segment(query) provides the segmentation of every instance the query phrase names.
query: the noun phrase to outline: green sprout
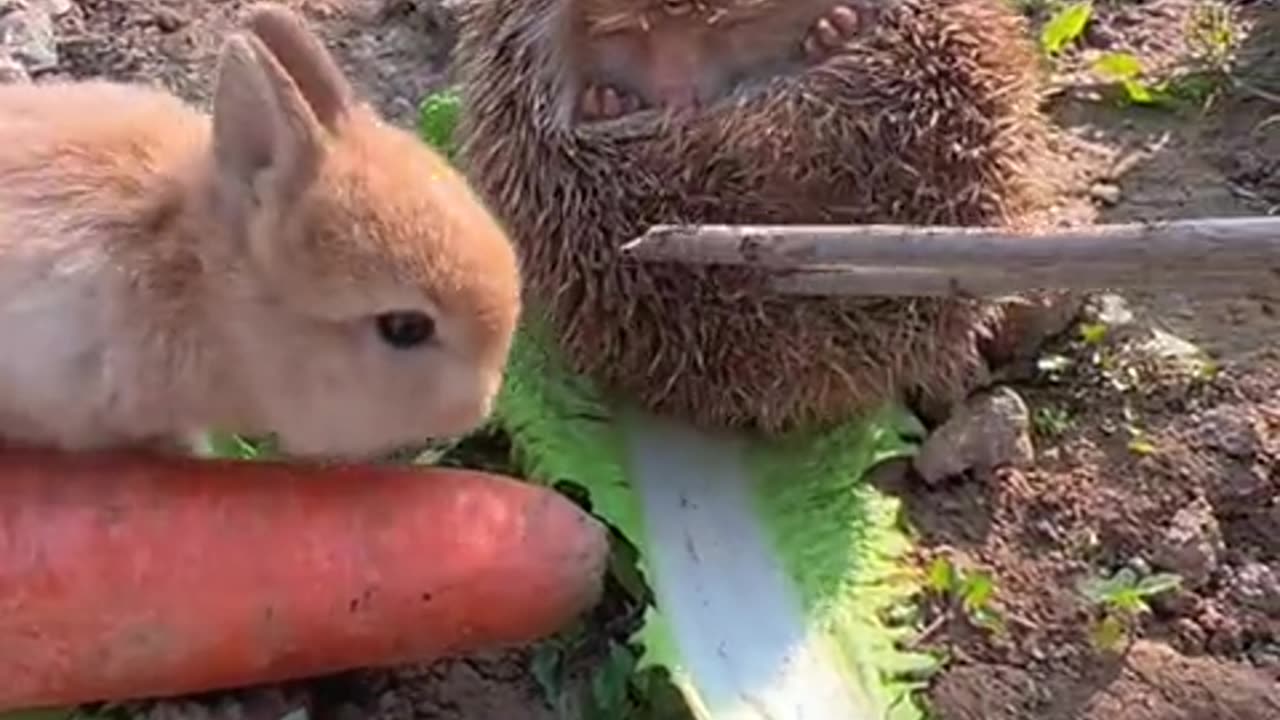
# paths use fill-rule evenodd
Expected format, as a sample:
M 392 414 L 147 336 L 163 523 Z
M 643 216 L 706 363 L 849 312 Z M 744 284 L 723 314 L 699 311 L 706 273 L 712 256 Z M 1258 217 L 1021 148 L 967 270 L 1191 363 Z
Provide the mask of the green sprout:
M 1060 53 L 1082 35 L 1092 16 L 1093 4 L 1090 0 L 1072 3 L 1058 10 L 1043 27 L 1040 34 L 1040 44 L 1045 54 L 1052 57 Z
M 1033 428 L 1038 436 L 1047 439 L 1061 437 L 1073 426 L 1073 420 L 1069 411 L 1064 408 L 1053 406 L 1042 406 L 1035 409 L 1032 418 Z
M 926 588 L 943 602 L 946 609 L 944 618 L 960 613 L 974 625 L 998 634 L 1004 632 L 1004 622 L 992 605 L 996 587 L 994 579 L 990 573 L 978 570 L 966 570 L 957 566 L 946 556 L 939 556 L 931 562 L 926 573 Z
M 1079 326 L 1079 334 L 1082 342 L 1089 346 L 1099 346 L 1103 344 L 1107 337 L 1110 329 L 1106 323 L 1097 322 L 1095 323 L 1084 323 Z
M 1156 573 L 1142 577 L 1132 568 L 1124 567 L 1110 577 L 1091 577 L 1081 583 L 1080 591 L 1102 614 L 1091 624 L 1090 639 L 1097 648 L 1107 651 L 1116 651 L 1127 645 L 1132 638 L 1140 618 L 1151 611 L 1148 599 L 1176 589 L 1183 583 L 1181 577 L 1172 573 Z
M 1091 69 L 1100 77 L 1121 86 L 1124 101 L 1134 105 L 1174 108 L 1185 103 L 1206 107 L 1226 86 L 1237 83 L 1231 72 L 1231 62 L 1238 40 L 1230 10 L 1223 6 L 1210 4 L 1197 6 L 1186 29 L 1187 41 L 1192 53 L 1191 59 L 1170 76 L 1158 81 L 1149 78 L 1141 60 L 1132 54 L 1123 52 L 1105 53 L 1095 60 Z

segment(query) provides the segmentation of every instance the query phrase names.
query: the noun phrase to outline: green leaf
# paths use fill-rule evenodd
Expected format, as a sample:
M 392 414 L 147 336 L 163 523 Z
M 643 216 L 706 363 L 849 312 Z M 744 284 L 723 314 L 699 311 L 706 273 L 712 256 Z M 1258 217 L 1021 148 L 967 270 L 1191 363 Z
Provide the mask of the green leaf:
M 1106 337 L 1109 329 L 1105 323 L 1087 323 L 1080 326 L 1079 331 L 1081 339 L 1086 345 L 1095 346 L 1102 344 Z
M 1126 79 L 1121 83 L 1126 93 L 1127 99 L 1135 104 L 1146 105 L 1155 104 L 1158 100 L 1156 96 L 1147 86 L 1136 80 Z
M 1111 604 L 1124 589 L 1135 586 L 1137 579 L 1136 573 L 1130 568 L 1124 567 L 1110 577 L 1093 577 L 1087 578 L 1081 583 L 1080 590 L 1090 601 L 1096 604 Z
M 449 88 L 432 94 L 423 100 L 419 108 L 419 130 L 423 139 L 452 159 L 454 153 L 454 132 L 460 116 L 461 99 L 457 92 Z
M 1112 608 L 1120 611 L 1126 615 L 1133 616 L 1139 615 L 1149 611 L 1149 608 L 1141 595 L 1137 591 L 1135 587 L 1127 587 L 1114 592 L 1109 601 Z
M 609 573 L 619 584 L 633 602 L 647 604 L 652 603 L 652 591 L 646 582 L 642 570 L 639 550 L 619 532 L 613 539 L 612 549 L 609 558 Z
M 930 563 L 927 575 L 928 586 L 936 595 L 947 595 L 956 583 L 954 568 L 948 557 L 938 556 Z
M 1093 64 L 1094 71 L 1110 80 L 1130 80 L 1139 77 L 1143 70 L 1140 60 L 1130 53 L 1116 52 L 1101 55 Z
M 559 647 L 551 643 L 542 643 L 533 654 L 530 661 L 530 671 L 548 706 L 554 707 L 561 694 L 562 684 L 561 679 L 562 653 Z
M 971 574 L 966 578 L 962 595 L 962 602 L 968 612 L 972 613 L 985 608 L 990 599 L 994 593 L 995 585 L 990 575 L 981 572 Z
M 264 454 L 264 449 L 250 440 L 233 433 L 211 432 L 205 434 L 202 447 L 198 448 L 199 453 L 204 456 L 223 459 L 254 460 L 261 458 Z
M 977 625 L 997 635 L 1004 635 L 1006 629 L 1004 621 L 1000 616 L 990 609 L 983 608 L 973 612 L 970 616 L 972 621 Z
M 614 643 L 611 648 L 609 656 L 604 665 L 594 673 L 591 684 L 593 705 L 601 718 L 615 718 L 622 717 L 628 703 L 628 690 L 633 671 L 635 670 L 637 658 L 631 649 L 620 643 Z
M 1174 590 L 1181 586 L 1183 580 L 1179 575 L 1172 573 L 1156 573 L 1142 579 L 1135 588 L 1138 593 L 1145 597 L 1150 597 Z
M 1054 15 L 1046 24 L 1042 30 L 1040 39 L 1042 47 L 1047 54 L 1052 55 L 1056 54 L 1080 36 L 1083 32 L 1092 15 L 1092 2 L 1087 1 L 1072 3 Z
M 1110 614 L 1105 616 L 1091 627 L 1090 635 L 1091 641 L 1097 648 L 1110 651 L 1118 649 L 1127 635 L 1127 626 L 1118 618 Z

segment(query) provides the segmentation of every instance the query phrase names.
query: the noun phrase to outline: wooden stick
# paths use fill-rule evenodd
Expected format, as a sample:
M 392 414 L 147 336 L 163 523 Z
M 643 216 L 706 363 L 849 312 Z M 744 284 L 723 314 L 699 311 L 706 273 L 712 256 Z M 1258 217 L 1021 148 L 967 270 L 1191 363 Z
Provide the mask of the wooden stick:
M 988 227 L 866 225 L 690 226 L 659 225 L 622 247 L 623 256 L 649 262 L 743 265 L 782 269 L 835 269 L 845 265 L 862 268 L 929 268 L 951 272 L 977 269 L 1021 274 L 1031 272 L 1056 279 L 1122 267 L 1147 273 L 1174 273 L 1189 278 L 1205 271 L 1280 271 L 1280 217 L 1244 217 L 1087 226 L 1029 234 Z
M 1193 277 L 1182 275 L 1132 271 L 1126 268 L 1100 268 L 1088 274 L 1012 273 L 989 269 L 983 272 L 963 270 L 951 272 L 916 268 L 843 268 L 836 270 L 801 271 L 779 275 L 769 283 L 773 292 L 783 295 L 812 296 L 914 297 L 993 297 L 1037 290 L 1064 290 L 1095 291 L 1115 289 L 1138 289 L 1192 293 L 1198 296 L 1245 296 L 1280 297 L 1280 276 L 1259 272 L 1203 272 Z

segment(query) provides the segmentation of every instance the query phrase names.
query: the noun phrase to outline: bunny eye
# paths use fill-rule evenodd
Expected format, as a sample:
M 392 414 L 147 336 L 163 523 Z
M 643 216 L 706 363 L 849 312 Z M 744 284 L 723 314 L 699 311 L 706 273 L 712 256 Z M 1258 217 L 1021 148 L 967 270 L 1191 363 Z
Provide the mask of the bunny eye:
M 429 315 L 416 311 L 400 311 L 380 314 L 375 317 L 377 329 L 382 340 L 392 347 L 398 349 L 409 349 L 431 341 L 435 335 L 435 322 Z

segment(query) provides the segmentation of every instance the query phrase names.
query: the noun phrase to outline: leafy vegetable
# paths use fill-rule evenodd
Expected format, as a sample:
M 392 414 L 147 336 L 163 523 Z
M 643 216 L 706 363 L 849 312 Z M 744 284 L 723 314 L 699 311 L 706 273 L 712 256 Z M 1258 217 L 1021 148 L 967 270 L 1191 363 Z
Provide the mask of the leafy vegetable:
M 881 618 L 915 591 L 911 576 L 897 563 L 909 544 L 896 525 L 898 506 L 862 480 L 880 462 L 909 454 L 918 425 L 895 410 L 824 435 L 767 443 L 710 438 L 628 408 L 607 407 L 589 384 L 567 372 L 551 350 L 552 345 L 529 315 L 515 346 L 499 412 L 518 446 L 525 471 L 533 478 L 570 478 L 590 490 L 594 512 L 608 520 L 641 550 L 641 573 L 655 595 L 636 640 L 643 649 L 636 673 L 657 667 L 669 672 L 697 717 L 760 717 L 835 710 L 849 717 L 917 718 L 910 678 L 933 669 L 934 658 L 897 650 L 909 628 L 892 626 Z M 744 705 L 744 696 L 755 697 L 756 706 Z

